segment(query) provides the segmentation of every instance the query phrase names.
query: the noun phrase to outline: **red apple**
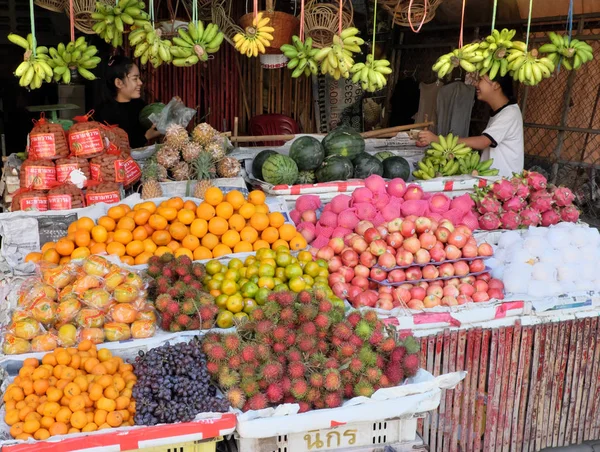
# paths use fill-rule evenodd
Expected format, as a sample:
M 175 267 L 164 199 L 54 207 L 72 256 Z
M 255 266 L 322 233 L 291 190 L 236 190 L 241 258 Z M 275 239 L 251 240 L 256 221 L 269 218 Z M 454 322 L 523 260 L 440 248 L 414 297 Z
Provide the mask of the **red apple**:
M 376 227 L 376 228 L 379 233 L 381 238 L 384 239 L 386 238 L 389 233 L 388 229 L 387 228 L 384 224 L 382 224 Z
M 462 254 L 460 250 L 460 249 L 453 245 L 449 244 L 445 246 L 446 258 L 449 260 L 455 260 L 460 258 Z
M 338 271 L 342 266 L 343 264 L 341 259 L 340 256 L 333 256 L 328 262 L 328 269 L 330 273 L 334 273 Z
M 351 281 L 351 285 L 361 288 L 363 290 L 368 290 L 369 285 L 369 281 L 367 278 L 360 276 L 355 276 Z
M 445 219 L 440 222 L 439 227 L 442 227 L 447 229 L 450 233 L 454 231 L 455 229 L 454 225 L 453 224 L 450 220 L 446 219 Z
M 487 292 L 489 287 L 488 288 L 488 284 L 484 281 L 480 280 L 476 280 L 478 281 L 475 281 L 474 286 L 476 290 L 476 292 Z
M 418 234 L 420 234 L 426 232 L 431 231 L 431 219 L 430 219 L 426 217 L 418 217 L 415 221 L 415 229 Z
M 413 281 L 422 279 L 422 273 L 420 268 L 414 266 L 409 268 L 405 271 L 407 281 Z
M 455 246 L 460 249 L 464 247 L 467 242 L 468 237 L 462 233 L 457 230 L 453 231 L 448 238 L 448 243 Z
M 444 281 L 440 280 L 435 280 L 428 283 L 430 288 L 432 286 L 437 286 L 441 288 L 445 287 L 444 286 Z
M 319 259 L 323 259 L 327 261 L 328 261 L 334 256 L 334 252 L 332 248 L 328 246 L 325 246 L 318 251 L 316 257 Z
M 462 249 L 462 257 L 467 258 L 473 258 L 477 256 L 477 249 L 476 245 L 466 244 Z
M 451 232 L 446 228 L 441 226 L 439 226 L 435 232 L 436 239 L 443 243 L 446 243 Z
M 372 280 L 380 282 L 383 281 L 387 278 L 387 272 L 380 268 L 372 268 L 370 272 L 370 277 Z
M 424 279 L 434 279 L 438 277 L 439 273 L 438 268 L 433 265 L 429 264 L 431 265 L 426 265 L 422 270 L 422 274 Z
M 412 298 L 411 293 L 410 291 L 400 287 L 396 287 L 393 293 L 394 298 L 405 303 L 407 303 Z
M 472 298 L 474 302 L 484 302 L 489 300 L 490 298 L 487 292 L 482 292 L 478 291 L 473 294 Z
M 408 237 L 403 241 L 403 245 L 402 245 L 404 249 L 414 254 L 420 249 L 421 249 L 421 245 L 419 239 L 416 237 Z
M 429 251 L 431 259 L 431 260 L 435 262 L 441 262 L 445 260 L 446 258 L 446 253 L 444 249 L 435 246 Z M 436 242 L 439 243 L 441 242 Z
M 385 293 L 390 294 L 392 294 L 394 287 L 392 286 L 380 285 L 377 290 L 381 294 Z
M 386 252 L 387 246 L 387 245 L 385 241 L 381 239 L 377 239 L 377 240 L 372 241 L 369 246 L 369 251 L 375 256 L 379 256 Z
M 397 287 L 405 289 L 409 291 L 414 287 L 414 285 L 410 283 L 404 283 Z
M 493 278 L 489 280 L 488 285 L 489 289 L 495 289 L 504 290 L 504 286 L 503 282 L 498 279 L 494 278 Z
M 441 298 L 434 295 L 427 295 L 423 301 L 425 308 L 432 308 L 438 306 L 440 306 L 441 302 Z
M 404 238 L 400 232 L 396 231 L 395 232 L 391 232 L 386 238 L 386 243 L 396 249 L 397 249 L 403 244 Z
M 375 307 L 377 300 L 379 297 L 376 291 L 368 290 L 361 293 L 356 297 L 355 302 L 358 306 Z
M 392 233 L 396 232 L 400 232 L 402 227 L 402 219 L 398 218 L 396 218 L 387 223 L 387 227 L 389 232 Z
M 348 290 L 350 286 L 349 284 L 340 282 L 337 282 L 331 286 L 334 293 L 338 298 L 345 299 L 348 297 Z
M 379 232 L 376 228 L 372 227 L 368 229 L 367 229 L 364 234 L 364 238 L 367 242 L 369 244 L 376 240 L 381 239 L 381 236 Z
M 340 254 L 345 247 L 344 239 L 340 237 L 335 237 L 337 238 L 331 238 L 329 241 L 328 246 L 333 249 L 333 250 L 335 254 Z
M 365 239 L 359 236 L 358 236 L 351 241 L 351 248 L 359 254 L 363 252 L 367 249 L 369 245 Z
M 387 299 L 379 298 L 376 305 L 379 309 L 386 310 L 388 311 L 393 309 L 394 307 L 392 301 Z
M 425 297 L 426 295 L 426 291 L 423 287 L 413 286 L 410 290 L 410 294 L 412 298 L 413 299 L 417 299 L 422 301 Z
M 410 215 L 406 217 L 405 218 L 404 220 L 412 221 L 414 223 L 418 217 L 415 215 Z
M 332 287 L 338 282 L 344 283 L 348 282 L 349 284 L 350 280 L 346 281 L 343 274 L 339 272 L 337 272 L 329 275 L 328 280 L 329 286 Z
M 437 241 L 435 235 L 429 232 L 423 232 L 419 237 L 420 244 L 422 249 L 430 250 L 434 247 Z
M 422 281 L 418 283 L 417 282 L 417 286 L 421 287 L 426 290 L 429 286 L 430 284 L 426 281 Z
M 485 264 L 483 260 L 479 259 L 475 259 L 469 263 L 469 268 L 472 273 L 484 271 L 485 269 Z
M 386 252 L 387 252 L 395 256 L 396 254 L 396 249 L 392 247 L 389 245 L 388 244 L 386 248 Z
M 460 284 L 460 280 L 457 278 L 451 278 L 453 279 L 446 280 L 445 283 L 446 286 L 454 286 L 458 288 Z
M 426 292 L 427 296 L 431 296 L 432 295 L 437 297 L 441 299 L 443 296 L 443 289 L 440 287 L 436 285 L 437 286 L 430 286 L 427 290 Z
M 462 283 L 458 288 L 460 294 L 463 295 L 472 296 L 475 291 L 476 291 L 474 286 L 470 284 Z
M 358 223 L 355 227 L 355 232 L 363 237 L 365 233 L 369 228 L 373 228 L 374 226 L 372 222 L 365 220 L 363 220 L 358 222 Z
M 458 301 L 457 301 L 456 297 L 450 296 L 444 296 L 441 300 L 441 305 L 444 306 L 454 306 L 458 305 Z
M 355 237 L 360 237 L 358 234 L 354 233 L 350 233 L 345 236 L 344 237 L 344 242 L 346 246 L 351 246 L 352 241 L 354 238 Z
M 313 210 L 306 210 L 301 214 L 301 218 L 303 222 L 308 222 L 314 224 L 318 223 L 317 222 L 317 216 L 315 211 Z
M 430 232 L 435 233 L 437 230 L 439 226 L 438 222 L 434 219 L 431 219 L 431 225 L 429 231 Z
M 372 268 L 376 263 L 377 262 L 377 258 L 369 251 L 365 251 L 360 254 L 360 263 L 366 267 L 368 268 Z
M 404 270 L 400 269 L 394 269 L 389 272 L 388 276 L 388 280 L 393 283 L 398 282 L 402 282 L 406 281 L 406 275 Z
M 478 255 L 483 256 L 492 256 L 493 254 L 493 249 L 491 245 L 487 243 L 482 243 L 478 248 Z
M 359 257 L 356 251 L 352 249 L 347 249 L 343 251 L 341 256 L 342 262 L 345 266 L 351 267 L 355 267 L 359 262 Z
M 454 273 L 455 275 L 460 277 L 468 275 L 469 271 L 469 265 L 464 261 L 457 261 L 452 264 L 454 267 Z
M 348 285 L 347 293 L 348 292 L 347 298 L 350 302 L 354 304 L 356 297 L 361 293 L 365 290 L 357 286 L 352 285 Z
M 419 249 L 415 254 L 415 262 L 419 264 L 426 264 L 430 262 L 431 261 L 430 252 L 424 249 Z
M 367 278 L 368 278 L 370 273 L 370 269 L 362 264 L 359 264 L 355 267 L 354 268 L 355 276 L 361 276 Z
M 411 299 L 410 301 L 406 303 L 408 308 L 410 309 L 417 310 L 423 310 L 425 307 L 423 301 L 419 299 Z
M 500 300 L 503 300 L 504 298 L 504 294 L 502 290 L 495 288 L 490 288 L 487 293 L 488 293 L 489 297 L 492 298 Z
M 396 259 L 394 255 L 388 252 L 385 252 L 379 256 L 378 260 L 378 264 L 379 266 L 385 268 L 383 269 L 389 270 L 395 267 L 396 265 Z
M 456 233 L 457 232 L 459 232 L 464 235 L 468 238 L 472 236 L 472 230 L 467 226 L 463 224 L 460 225 L 455 228 Z
M 471 302 L 473 302 L 473 300 L 471 296 L 463 294 L 462 294 L 457 297 L 457 301 L 459 305 L 462 305 Z
M 460 293 L 458 288 L 455 286 L 451 285 L 449 286 L 445 286 L 443 289 L 443 296 L 447 298 L 447 296 L 456 298 Z
M 482 280 L 486 282 L 488 282 L 491 280 L 491 276 L 489 272 L 485 272 L 477 276 L 476 280 Z
M 477 246 L 477 244 L 476 240 L 473 236 L 469 236 L 467 240 L 467 244 L 474 245 L 472 246 Z
M 407 218 L 402 222 L 401 232 L 402 235 L 406 238 L 410 237 L 414 235 L 416 230 L 415 227 L 415 223 Z
M 469 284 L 474 285 L 476 278 L 473 276 L 466 276 L 460 279 L 461 283 L 465 283 Z

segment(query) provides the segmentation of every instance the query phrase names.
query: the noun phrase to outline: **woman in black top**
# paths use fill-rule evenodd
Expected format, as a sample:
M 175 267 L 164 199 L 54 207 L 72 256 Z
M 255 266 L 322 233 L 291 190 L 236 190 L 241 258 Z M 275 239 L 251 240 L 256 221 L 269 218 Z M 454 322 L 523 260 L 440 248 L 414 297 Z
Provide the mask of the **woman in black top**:
M 149 140 L 159 137 L 160 133 L 153 126 L 146 131 L 139 121 L 139 114 L 146 104 L 141 98 L 141 88 L 143 84 L 138 66 L 125 56 L 114 56 L 109 59 L 105 82 L 110 98 L 95 110 L 94 119 L 100 122 L 105 122 L 111 125 L 116 125 L 124 130 L 128 135 L 131 148 L 143 147 Z

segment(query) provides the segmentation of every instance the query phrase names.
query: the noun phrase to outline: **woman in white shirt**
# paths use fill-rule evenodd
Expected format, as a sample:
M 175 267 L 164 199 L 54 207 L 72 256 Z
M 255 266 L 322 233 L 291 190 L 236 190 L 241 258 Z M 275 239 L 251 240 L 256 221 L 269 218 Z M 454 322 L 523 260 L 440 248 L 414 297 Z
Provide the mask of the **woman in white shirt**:
M 524 166 L 523 122 L 521 112 L 514 98 L 512 78 L 508 76 L 500 77 L 493 81 L 486 75 L 479 79 L 476 91 L 478 100 L 486 102 L 493 109 L 488 124 L 482 135 L 472 137 L 460 138 L 459 142 L 477 150 L 482 150 L 482 160 L 495 159 L 492 168 L 499 169 L 499 175 L 505 177 L 511 177 L 513 173 L 522 173 Z M 430 131 L 420 131 L 419 136 L 419 145 L 428 145 L 433 141 L 437 141 L 438 137 Z

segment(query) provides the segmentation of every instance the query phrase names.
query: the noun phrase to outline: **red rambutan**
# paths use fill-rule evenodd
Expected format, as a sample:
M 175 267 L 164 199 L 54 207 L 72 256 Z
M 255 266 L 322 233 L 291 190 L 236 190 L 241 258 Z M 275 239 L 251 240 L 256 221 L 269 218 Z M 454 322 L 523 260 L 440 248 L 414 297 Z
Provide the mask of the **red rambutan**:
M 265 394 L 270 403 L 276 403 L 282 400 L 283 398 L 283 391 L 280 384 L 276 383 L 271 383 L 267 388 L 265 392 Z
M 259 322 L 263 320 L 265 320 L 265 314 L 263 309 L 259 307 L 258 307 L 251 312 L 250 317 L 252 321 Z
M 324 366 L 327 369 L 339 369 L 340 365 L 339 361 L 334 357 L 330 357 L 325 361 Z
M 197 316 L 192 316 L 190 322 L 190 323 L 188 326 L 188 330 L 199 330 L 201 325 L 201 322 L 199 317 Z
M 328 342 L 324 340 L 321 340 L 317 342 L 316 349 L 317 351 L 325 354 L 326 353 L 329 351 L 329 346 Z
M 302 378 L 298 379 L 292 380 L 291 385 L 290 392 L 295 398 L 299 400 L 303 400 L 306 396 L 309 389 L 306 380 Z
M 386 365 L 385 374 L 390 384 L 394 386 L 400 384 L 404 378 L 404 373 L 402 368 L 399 363 L 391 362 Z
M 179 279 L 186 284 L 190 284 L 194 279 L 194 278 L 192 275 L 188 274 L 184 276 Z
M 367 367 L 363 375 L 370 383 L 374 384 L 378 383 L 382 373 L 380 369 L 375 367 Z
M 245 393 L 247 397 L 251 397 L 259 392 L 260 389 L 258 384 L 254 379 L 247 377 L 242 379 L 240 386 L 241 390 Z
M 391 337 L 386 337 L 388 338 L 384 338 L 382 342 L 378 345 L 378 349 L 383 352 L 385 353 L 389 353 L 393 351 L 397 344 L 396 343 L 395 339 Z
M 273 337 L 275 341 L 280 342 L 284 341 L 288 333 L 288 329 L 284 326 L 278 325 L 273 329 L 272 334 Z
M 344 384 L 347 382 L 353 381 L 355 378 L 354 374 L 350 371 L 348 369 L 344 369 L 340 371 L 340 375 L 342 380 L 343 385 Z
M 285 307 L 290 306 L 294 303 L 295 299 L 294 300 L 294 296 L 291 292 L 287 291 L 283 291 L 281 292 L 277 292 L 275 295 L 276 300 L 279 304 L 280 305 Z
M 323 300 L 319 302 L 318 307 L 319 312 L 323 313 L 327 313 L 331 311 L 333 307 L 333 304 L 328 300 Z
M 346 342 L 345 342 L 338 347 L 338 353 L 341 358 L 344 358 L 351 357 L 355 354 L 357 349 L 356 348 L 353 344 Z
M 172 332 L 180 332 L 185 330 L 185 328 L 177 322 L 175 321 L 173 321 L 169 326 L 169 331 Z
M 315 348 L 316 344 L 316 340 L 314 337 L 301 334 L 299 335 L 298 335 L 296 339 L 296 343 L 300 351 L 307 352 L 311 351 Z
M 199 281 L 193 281 L 189 284 L 190 288 L 194 289 L 198 291 L 202 291 L 203 287 L 201 282 Z
M 209 360 L 218 362 L 223 361 L 227 359 L 227 351 L 222 345 L 218 343 L 214 343 L 206 352 L 207 356 Z
M 417 374 L 419 367 L 419 358 L 417 354 L 411 354 L 405 356 L 403 360 L 402 365 L 404 373 L 407 377 L 411 377 Z
M 252 362 L 250 363 L 242 364 L 239 371 L 242 378 L 248 378 L 246 377 L 252 378 L 255 376 L 256 372 L 256 366 L 257 368 L 256 362 Z
M 307 323 L 303 323 L 300 327 L 300 331 L 305 334 L 311 336 L 316 334 L 316 327 L 314 323 L 312 322 L 305 322 Z
M 171 300 L 166 307 L 165 313 L 166 312 L 173 315 L 174 316 L 178 314 L 179 312 L 179 304 L 176 302 L 172 300 Z
M 270 347 L 263 343 L 256 345 L 256 356 L 263 360 L 267 360 L 271 353 Z
M 295 310 L 291 307 L 286 307 L 281 310 L 279 317 L 282 324 L 287 324 L 294 323 L 296 320 L 296 315 Z
M 183 314 L 187 315 L 191 315 L 196 314 L 197 310 L 196 311 L 196 306 L 193 300 L 191 299 L 185 299 L 180 305 L 180 312 Z
M 330 325 L 330 320 L 328 316 L 327 318 L 327 315 L 320 313 L 316 317 L 315 316 L 314 323 L 319 330 L 326 330 L 328 329 Z
M 312 296 L 310 292 L 305 290 L 302 291 L 297 294 L 297 299 L 299 303 L 304 304 L 310 304 L 312 301 Z
M 263 379 L 260 379 L 258 382 L 258 383 L 260 390 L 264 392 L 270 383 Z
M 167 292 L 172 298 L 177 298 L 179 295 L 179 290 L 175 287 L 173 286 L 169 288 Z
M 348 340 L 353 335 L 353 331 L 351 326 L 346 322 L 342 322 L 337 324 L 336 324 L 333 329 L 333 336 L 337 337 L 343 340 Z
M 198 311 L 200 316 L 203 321 L 213 321 L 218 312 L 218 308 L 214 305 L 204 305 L 200 306 L 199 311 Z
M 329 369 L 324 372 L 324 388 L 330 391 L 337 391 L 341 386 L 341 378 L 338 370 L 334 369 Z
M 300 351 L 296 348 L 294 347 L 295 348 L 290 348 L 287 353 L 287 357 L 289 362 L 294 362 L 303 360 L 302 359 L 302 355 Z
M 225 348 L 230 354 L 237 353 L 240 347 L 241 343 L 239 336 L 235 333 L 231 333 L 223 335 L 222 342 Z
M 161 314 L 161 327 L 164 331 L 168 331 L 171 323 L 172 323 L 174 316 L 171 314 L 165 312 Z
M 384 374 L 385 375 L 382 375 L 379 381 L 379 383 L 380 387 L 385 388 L 390 387 L 391 385 L 388 377 Z
M 398 363 L 402 362 L 403 359 L 406 354 L 406 349 L 402 346 L 398 346 L 391 352 L 390 357 L 390 361 Z
M 284 353 L 287 347 L 287 346 L 285 343 L 277 342 L 273 344 L 273 352 L 277 354 L 281 354 Z
M 290 396 L 291 383 L 291 379 L 286 376 L 285 376 L 281 379 L 280 383 L 285 396 L 286 395 Z
M 344 397 L 348 399 L 354 397 L 354 385 L 351 383 L 346 383 L 344 386 L 343 390 L 344 392 Z
M 306 367 L 303 363 L 298 361 L 294 361 L 289 364 L 287 370 L 288 375 L 293 379 L 304 377 L 306 371 Z
M 279 363 L 284 367 L 287 365 L 287 360 L 285 356 L 284 354 L 283 356 L 283 351 L 281 355 L 280 353 L 276 358 Z
M 313 402 L 313 404 L 315 409 L 321 409 L 325 408 L 325 403 L 323 399 L 321 398 L 318 399 Z
M 155 302 L 155 306 L 157 310 L 161 312 L 165 312 L 166 311 L 169 304 L 173 301 L 171 297 L 167 294 L 161 294 L 156 298 Z
M 364 341 L 359 337 L 355 335 L 353 335 L 349 338 L 349 342 L 351 343 L 357 347 L 362 347 L 362 346 L 364 343 Z
M 280 379 L 282 375 L 283 371 L 282 366 L 279 362 L 272 362 L 264 365 L 261 373 L 263 378 L 270 383 L 270 382 L 274 382 Z
M 285 343 L 288 347 L 294 345 L 296 340 L 296 333 L 293 331 L 289 331 L 285 339 Z
M 276 296 L 276 292 L 271 292 L 267 297 L 266 301 L 269 302 L 276 302 L 277 300 Z
M 369 343 L 373 346 L 377 346 L 382 342 L 384 338 L 383 333 L 379 330 L 375 330 L 369 339 Z
M 353 374 L 361 374 L 364 368 L 364 365 L 360 359 L 356 357 L 355 357 L 351 359 L 349 363 L 348 368 Z
M 267 398 L 264 394 L 260 393 L 258 393 L 248 399 L 248 406 L 250 410 L 260 410 L 268 407 L 268 402 Z
M 324 400 L 325 406 L 328 408 L 335 408 L 341 406 L 342 402 L 342 396 L 339 392 L 335 391 L 337 392 L 329 392 L 325 395 Z
M 192 274 L 199 280 L 203 278 L 206 274 L 205 266 L 203 264 L 199 263 L 193 263 L 192 266 Z
M 353 326 L 351 327 L 356 327 L 356 326 L 361 319 L 362 321 L 362 317 L 359 311 L 352 311 L 347 317 L 348 322 Z
M 166 278 L 172 281 L 175 274 L 173 270 L 170 266 L 164 266 L 162 270 L 162 275 Z
M 207 371 L 212 375 L 216 375 L 218 373 L 219 369 L 219 365 L 217 362 L 209 361 L 206 364 Z
M 296 403 L 296 399 L 291 395 L 286 395 L 283 400 L 282 403 L 287 404 Z
M 229 389 L 225 395 L 231 407 L 239 409 L 243 408 L 246 401 L 246 397 L 241 389 L 237 387 Z
M 379 321 L 377 314 L 374 310 L 367 310 L 367 311 L 363 313 L 363 319 L 369 323 L 372 325 L 370 326 L 375 326 Z
M 315 318 L 318 313 L 317 307 L 313 305 L 301 305 L 298 310 L 298 314 L 297 321 L 301 323 L 311 321 Z
M 241 350 L 240 356 L 244 362 L 249 362 L 254 360 L 256 356 L 256 351 L 254 346 L 250 345 L 244 345 Z
M 256 323 L 255 330 L 257 334 L 263 335 L 267 335 L 271 334 L 272 330 L 273 330 L 274 326 L 273 322 L 270 320 L 261 320 Z
M 306 401 L 310 403 L 314 404 L 319 400 L 321 399 L 321 391 L 315 387 L 311 387 L 307 392 L 305 398 Z
M 344 342 L 344 340 L 338 337 L 335 337 L 335 336 L 331 338 L 331 343 L 333 347 L 337 348 L 341 346 Z
M 228 364 L 229 368 L 233 369 L 234 370 L 238 370 L 241 366 L 241 359 L 239 355 L 234 355 L 229 357 Z
M 298 413 L 303 413 L 308 411 L 311 409 L 311 405 L 308 403 L 304 401 L 297 401 L 295 402 L 299 404 L 299 409 Z
M 184 314 L 180 314 L 175 317 L 175 322 L 182 326 L 185 329 L 189 325 L 191 321 L 190 317 Z
M 311 387 L 320 388 L 322 387 L 324 383 L 324 379 L 323 374 L 316 372 L 311 374 L 309 379 L 310 385 Z

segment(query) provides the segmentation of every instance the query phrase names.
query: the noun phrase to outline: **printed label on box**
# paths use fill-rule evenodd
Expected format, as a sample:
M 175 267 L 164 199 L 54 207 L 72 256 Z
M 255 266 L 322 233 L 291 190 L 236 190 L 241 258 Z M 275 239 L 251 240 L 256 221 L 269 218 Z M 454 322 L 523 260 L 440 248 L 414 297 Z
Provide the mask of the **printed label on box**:
M 92 180 L 101 180 L 101 176 L 100 165 L 95 163 L 90 163 L 90 172 Z
M 120 200 L 120 196 L 118 192 L 114 191 L 113 192 L 101 193 L 90 193 L 86 194 L 87 205 L 98 203 L 102 203 L 101 202 L 110 204 L 113 203 L 118 203 Z
M 101 153 L 104 149 L 104 145 L 99 129 L 92 129 L 83 131 L 70 133 L 69 136 L 69 145 L 72 153 L 77 156 L 84 156 Z
M 55 167 L 49 167 L 27 166 L 25 169 L 25 185 L 27 188 L 40 189 L 50 189 L 52 184 L 52 183 L 56 182 L 56 171 Z
M 55 142 L 55 138 L 54 134 L 50 133 L 45 133 L 41 134 L 36 134 L 30 135 L 30 152 L 34 158 L 39 159 L 54 157 L 56 154 Z
M 56 166 L 56 177 L 58 182 L 63 182 L 69 179 L 69 177 L 72 171 L 79 169 L 79 166 L 75 163 L 69 163 Z
M 137 162 L 130 157 L 123 162 L 123 164 L 125 177 L 124 181 L 125 185 L 129 185 L 134 182 L 138 180 L 141 176 L 142 172 L 140 167 Z
M 115 182 L 116 182 L 120 183 L 125 182 L 126 177 L 124 165 L 124 161 L 120 159 L 116 159 L 114 163 L 115 178 Z
M 48 195 L 48 203 L 50 210 L 68 210 L 72 208 L 72 196 L 68 194 L 55 194 L 51 195 Z
M 48 211 L 48 201 L 46 198 L 34 197 L 25 197 L 20 199 L 20 209 L 24 211 Z

